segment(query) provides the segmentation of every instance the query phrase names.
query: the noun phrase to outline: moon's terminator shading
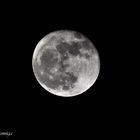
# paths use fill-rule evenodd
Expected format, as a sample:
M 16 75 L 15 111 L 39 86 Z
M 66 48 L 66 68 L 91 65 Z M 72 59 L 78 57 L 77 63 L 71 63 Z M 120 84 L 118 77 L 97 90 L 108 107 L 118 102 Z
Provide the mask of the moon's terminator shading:
M 47 41 L 52 43 L 53 44 L 56 40 L 60 43 L 56 43 L 54 49 L 51 48 L 51 46 L 47 47 L 47 45 L 42 45 L 42 51 L 44 48 L 44 50 L 40 58 L 40 60 L 41 64 L 39 65 L 36 61 L 33 66 L 35 74 L 40 83 L 44 84 L 47 88 L 54 90 L 55 90 L 55 94 L 58 90 L 58 93 L 60 85 L 64 93 L 65 90 L 66 91 L 70 93 L 64 96 L 76 95 L 85 90 L 87 90 L 90 85 L 90 80 L 94 82 L 96 79 L 98 75 L 99 71 L 99 60 L 98 55 L 96 50 L 88 39 L 86 39 L 83 41 L 75 41 L 71 40 L 70 44 L 69 41 L 65 41 L 63 38 L 60 42 L 60 39 L 57 39 L 57 33 L 51 38 L 55 38 L 55 40 L 51 39 Z M 91 61 L 96 59 L 93 59 L 93 55 L 97 56 L 97 63 L 95 63 L 95 68 L 94 67 L 94 66 L 91 67 L 93 70 L 96 69 L 98 70 L 95 70 L 96 74 L 94 74 L 94 80 L 90 79 L 88 79 L 86 84 L 86 78 L 85 81 L 85 89 L 74 89 L 81 85 L 78 84 L 80 84 L 79 79 L 83 78 L 83 80 L 87 77 L 92 78 L 90 77 L 93 72 L 87 68 L 91 66 L 88 65 L 91 64 L 92 65 Z M 80 39 L 84 37 L 80 34 L 75 32 L 75 34 L 69 34 L 74 35 L 76 35 L 73 37 Z M 77 65 L 80 65 L 78 66 L 72 66 L 74 61 L 76 61 Z M 65 34 L 67 32 L 61 32 L 64 38 L 66 37 Z M 80 59 L 80 60 L 75 60 L 77 59 L 75 58 Z M 78 69 L 80 70 L 78 72 L 77 68 Z M 38 54 L 40 53 L 39 51 Z M 74 92 L 72 93 L 69 92 Z

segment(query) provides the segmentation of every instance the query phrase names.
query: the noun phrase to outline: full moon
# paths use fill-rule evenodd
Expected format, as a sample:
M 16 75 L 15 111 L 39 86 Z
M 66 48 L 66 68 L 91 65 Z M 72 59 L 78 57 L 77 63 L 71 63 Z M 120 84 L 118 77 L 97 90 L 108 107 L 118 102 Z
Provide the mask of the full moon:
M 99 54 L 95 46 L 91 41 L 90 39 L 85 36 L 81 33 L 76 31 L 66 30 L 58 30 L 60 31 L 55 31 L 48 34 L 43 38 L 41 39 L 35 48 L 34 53 L 33 51 L 32 64 L 33 72 L 38 82 L 44 89 L 50 93 L 58 96 L 67 97 L 75 96 L 81 94 L 89 89 L 95 82 L 96 81 L 99 74 L 100 68 L 100 63 Z

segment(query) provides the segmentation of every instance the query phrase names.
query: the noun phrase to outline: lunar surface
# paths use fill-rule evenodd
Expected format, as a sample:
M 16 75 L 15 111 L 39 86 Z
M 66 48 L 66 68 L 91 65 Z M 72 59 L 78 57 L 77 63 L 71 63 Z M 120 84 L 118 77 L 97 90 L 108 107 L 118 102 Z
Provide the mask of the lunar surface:
M 95 82 L 99 74 L 100 68 L 100 61 L 98 52 L 94 45 L 89 39 L 79 32 L 66 30 L 61 30 L 59 31 L 51 32 L 42 39 L 40 40 L 35 49 L 33 54 L 32 63 L 33 71 L 36 78 L 40 85 L 49 92 L 55 95 L 66 97 L 68 97 L 77 95 L 81 94 L 90 88 Z

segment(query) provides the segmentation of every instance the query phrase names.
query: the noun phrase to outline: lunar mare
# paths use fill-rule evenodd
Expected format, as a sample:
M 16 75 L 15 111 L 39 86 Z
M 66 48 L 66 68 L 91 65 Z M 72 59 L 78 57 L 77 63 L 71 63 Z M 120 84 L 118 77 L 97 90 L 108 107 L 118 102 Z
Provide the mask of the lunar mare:
M 33 55 L 32 63 L 33 69 L 33 71 L 37 80 L 44 89 L 55 95 L 66 97 L 68 97 L 78 95 L 84 92 L 90 88 L 95 82 L 99 74 L 100 68 L 100 61 L 98 52 L 93 43 L 82 34 L 80 33 L 76 34 L 74 34 L 78 32 L 73 31 L 59 30 L 61 31 L 57 31 L 50 33 L 40 40 L 35 49 Z M 52 58 L 43 55 L 43 53 L 50 51 L 53 55 L 52 54 Z M 56 58 L 57 62 L 53 62 Z M 42 58 L 46 59 L 46 61 L 42 59 Z M 48 56 L 50 55 L 51 56 L 49 53 Z M 64 68 L 61 67 L 63 66 Z

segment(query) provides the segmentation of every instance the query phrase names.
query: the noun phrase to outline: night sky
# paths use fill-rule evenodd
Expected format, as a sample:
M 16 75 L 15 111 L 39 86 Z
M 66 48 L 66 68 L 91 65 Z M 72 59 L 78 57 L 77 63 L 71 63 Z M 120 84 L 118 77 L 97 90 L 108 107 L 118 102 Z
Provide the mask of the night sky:
M 54 2 L 54 4 L 46 3 L 38 3 L 30 4 L 25 2 L 23 3 L 10 3 L 14 6 L 5 6 L 8 12 L 3 12 L 1 18 L 1 71 L 1 81 L 0 104 L 1 109 L 0 114 L 0 131 L 13 131 L 13 137 L 21 138 L 33 138 L 48 139 L 49 136 L 53 137 L 56 135 L 61 136 L 59 131 L 68 135 L 72 133 L 81 135 L 88 131 L 89 135 L 95 132 L 94 129 L 100 131 L 100 127 L 105 130 L 107 125 L 113 127 L 112 121 L 117 125 L 119 117 L 117 111 L 123 113 L 124 103 L 123 104 L 124 98 L 121 94 L 121 86 L 119 80 L 119 74 L 121 65 L 119 57 L 121 57 L 119 49 L 123 47 L 117 42 L 120 41 L 120 17 L 116 7 L 109 7 L 109 3 L 99 4 L 80 2 L 80 4 L 75 2 L 74 3 L 69 1 L 62 4 Z M 64 98 L 55 96 L 50 94 L 39 85 L 35 78 L 32 67 L 32 57 L 35 47 L 41 38 L 50 32 L 63 29 L 74 30 L 82 33 L 91 40 L 99 52 L 101 67 L 98 79 L 90 89 L 81 95 L 70 98 Z

